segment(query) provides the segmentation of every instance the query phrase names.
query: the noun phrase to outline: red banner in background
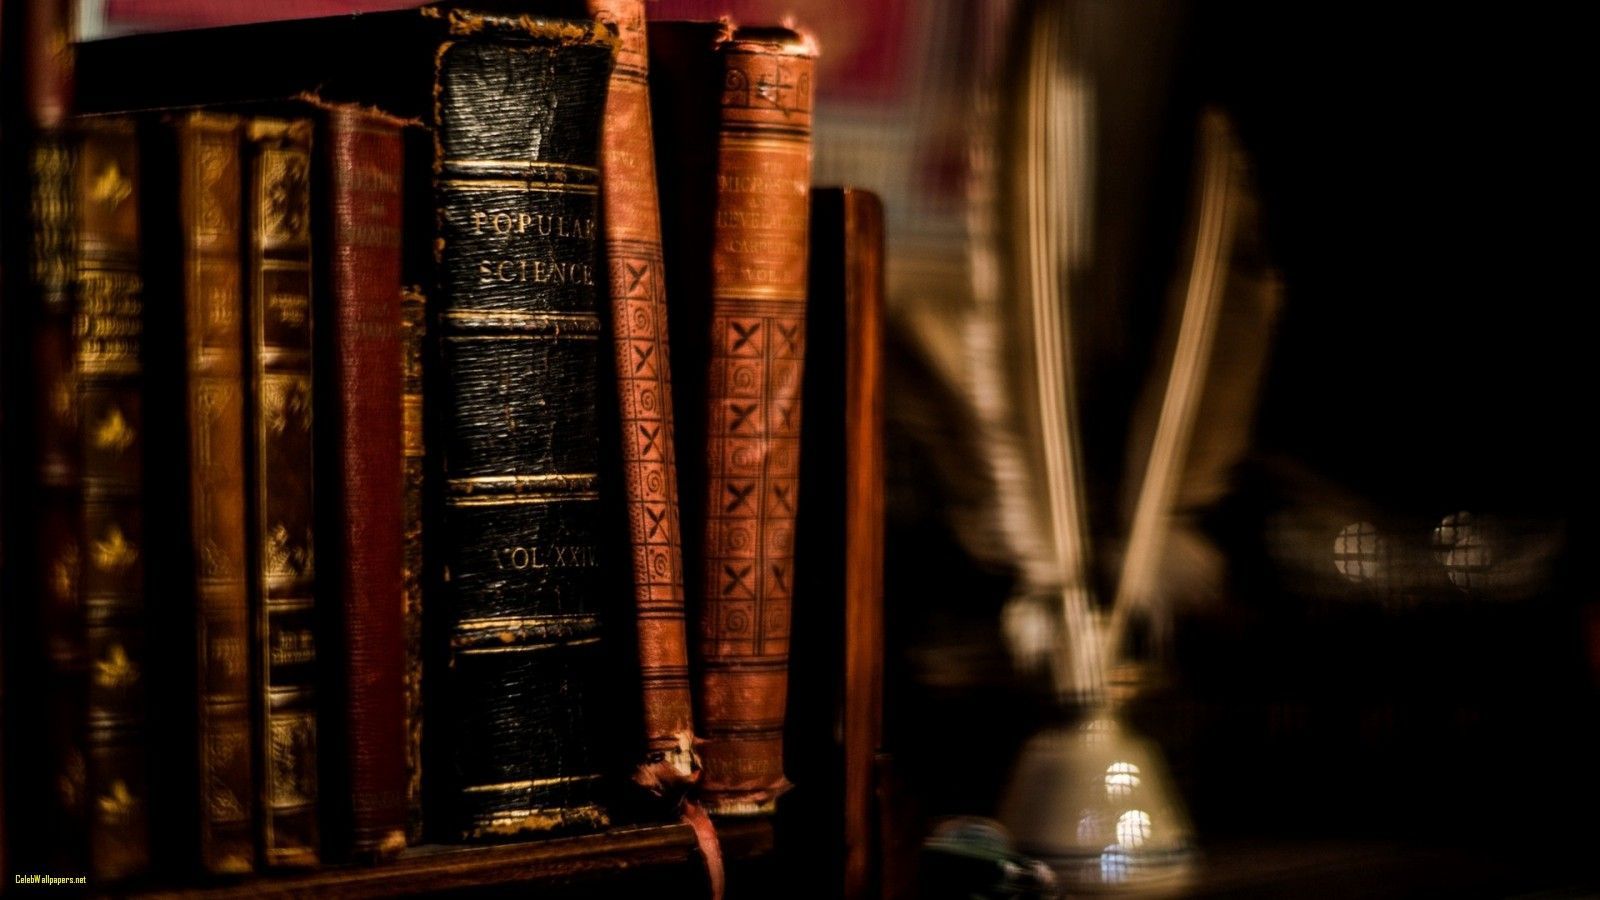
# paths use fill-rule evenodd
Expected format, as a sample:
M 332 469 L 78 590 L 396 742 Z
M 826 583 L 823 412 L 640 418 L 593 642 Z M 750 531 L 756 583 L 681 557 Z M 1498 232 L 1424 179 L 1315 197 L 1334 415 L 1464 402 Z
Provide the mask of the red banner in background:
M 909 0 L 704 0 L 659 0 L 650 4 L 649 16 L 655 19 L 712 19 L 727 15 L 742 24 L 776 24 L 777 19 L 790 17 L 815 35 L 823 51 L 818 61 L 818 91 L 825 100 L 873 104 L 893 101 L 902 96 L 904 76 L 915 48 L 908 39 L 912 15 Z M 184 29 L 396 9 L 423 5 L 417 0 L 142 0 L 96 0 L 90 3 L 82 25 L 86 39 L 149 31 Z
M 816 63 L 818 95 L 825 101 L 880 103 L 896 100 L 903 94 L 903 77 L 912 63 L 907 57 L 916 50 L 910 38 L 911 4 L 904 0 L 696 0 L 659 0 L 650 4 L 648 15 L 655 19 L 712 19 L 727 15 L 741 25 L 777 24 L 780 18 L 792 18 L 794 23 L 815 35 L 821 51 Z

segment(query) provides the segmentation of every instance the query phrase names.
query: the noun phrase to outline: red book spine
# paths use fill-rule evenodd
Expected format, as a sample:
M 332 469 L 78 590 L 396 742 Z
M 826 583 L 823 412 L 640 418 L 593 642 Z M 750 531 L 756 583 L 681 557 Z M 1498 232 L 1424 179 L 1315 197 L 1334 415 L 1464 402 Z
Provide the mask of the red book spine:
M 602 176 L 605 250 L 608 262 L 614 361 L 621 414 L 621 450 L 631 546 L 646 755 L 635 776 L 645 786 L 658 789 L 696 777 L 675 451 L 668 355 L 667 309 L 647 70 L 644 0 L 589 0 L 590 12 L 617 27 L 622 42 L 611 80 L 602 132 Z
M 336 764 L 348 797 L 348 849 L 357 856 L 389 855 L 405 847 L 406 797 L 404 666 L 404 500 L 402 404 L 403 349 L 401 303 L 402 142 L 399 121 L 347 105 L 328 108 L 321 150 L 328 217 L 324 261 L 328 290 L 323 295 L 325 331 L 318 340 L 326 367 L 319 383 L 328 403 L 319 402 L 319 440 L 328 471 L 318 477 L 320 503 L 327 503 L 322 535 L 331 583 L 340 687 L 328 708 L 338 716 Z
M 808 225 L 814 47 L 809 38 L 786 29 L 741 29 L 720 48 L 723 65 L 720 127 L 717 143 L 706 420 L 707 473 L 703 587 L 700 610 L 702 789 L 708 811 L 723 814 L 754 814 L 772 811 L 777 796 L 789 787 L 782 761 L 792 589 L 808 259 Z

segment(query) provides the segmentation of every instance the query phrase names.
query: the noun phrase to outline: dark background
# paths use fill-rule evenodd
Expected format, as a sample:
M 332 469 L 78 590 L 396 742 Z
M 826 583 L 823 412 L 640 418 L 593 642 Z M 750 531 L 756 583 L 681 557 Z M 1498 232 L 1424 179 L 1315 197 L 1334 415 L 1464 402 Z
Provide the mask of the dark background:
M 1122 293 L 1097 300 L 1102 339 L 1081 356 L 1085 453 L 1096 542 L 1117 541 L 1131 408 L 1148 370 L 1183 222 L 1197 110 L 1209 104 L 1228 113 L 1253 164 L 1268 248 L 1285 284 L 1253 438 L 1224 501 L 1201 513 L 1201 529 L 1226 555 L 1224 590 L 1211 603 L 1180 609 L 1170 652 L 1155 660 L 1158 677 L 1131 710 L 1134 722 L 1164 746 L 1204 844 L 1243 838 L 1397 839 L 1416 844 L 1484 845 L 1523 858 L 1529 874 L 1572 861 L 1568 851 L 1593 835 L 1600 628 L 1588 568 L 1593 494 L 1587 267 L 1593 147 L 1582 121 L 1593 104 L 1593 68 L 1576 21 L 1554 8 L 1228 3 L 1119 10 L 1115 5 L 1078 4 L 1103 17 L 1145 18 L 1143 31 L 1095 69 L 1112 89 L 1147 62 L 1138 49 L 1173 37 L 1150 133 L 1159 139 L 1140 202 L 1112 213 L 1139 221 Z M 890 734 L 928 815 L 991 812 L 1019 740 L 1059 715 L 1043 689 L 1006 669 L 996 618 L 1015 581 L 1004 565 L 974 562 L 938 511 L 953 498 L 929 490 L 937 444 L 925 419 L 891 430 L 890 635 L 895 672 Z M 1384 537 L 1383 574 L 1357 583 L 1340 575 L 1333 550 L 1341 528 L 1361 522 Z M 1466 511 L 1491 547 L 1454 581 L 1432 545 L 1435 527 Z M 931 653 L 966 660 L 971 678 L 931 684 L 922 661 Z M 923 354 L 900 344 L 896 376 L 907 389 L 930 375 Z M 1109 173 L 1123 160 L 1106 129 L 1099 150 Z M 959 436 L 959 417 L 947 416 L 941 438 Z

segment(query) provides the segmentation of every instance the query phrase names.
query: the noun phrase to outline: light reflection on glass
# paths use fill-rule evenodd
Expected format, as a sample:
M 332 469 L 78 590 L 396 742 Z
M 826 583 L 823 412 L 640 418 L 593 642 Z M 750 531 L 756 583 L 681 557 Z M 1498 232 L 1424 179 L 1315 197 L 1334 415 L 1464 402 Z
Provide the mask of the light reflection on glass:
M 1113 845 L 1104 849 L 1100 857 L 1100 874 L 1102 882 L 1110 884 L 1119 884 L 1125 882 L 1128 877 L 1131 858 L 1129 854 L 1119 846 Z
M 1150 838 L 1152 827 L 1151 817 L 1143 810 L 1130 810 L 1120 814 L 1115 827 L 1116 837 L 1118 845 L 1124 848 L 1132 849 L 1140 847 Z
M 1372 523 L 1363 521 L 1346 525 L 1335 538 L 1333 552 L 1333 562 L 1339 573 L 1352 582 L 1360 583 L 1376 579 L 1382 574 L 1383 560 L 1387 550 L 1386 543 Z
M 1107 796 L 1111 798 L 1123 797 L 1129 795 L 1140 783 L 1140 771 L 1137 765 L 1127 762 L 1115 762 L 1108 767 L 1104 776 L 1104 780 Z
M 1446 563 L 1448 555 L 1460 540 L 1468 536 L 1476 528 L 1472 512 L 1463 511 L 1445 516 L 1434 530 L 1432 536 L 1432 545 L 1436 559 L 1442 563 Z

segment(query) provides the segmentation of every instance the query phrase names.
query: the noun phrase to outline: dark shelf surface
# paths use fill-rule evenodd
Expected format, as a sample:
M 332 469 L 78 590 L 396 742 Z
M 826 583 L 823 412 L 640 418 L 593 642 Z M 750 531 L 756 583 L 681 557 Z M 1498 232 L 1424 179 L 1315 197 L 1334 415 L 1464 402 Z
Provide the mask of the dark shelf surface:
M 532 883 L 554 884 L 585 881 L 648 868 L 683 868 L 685 879 L 703 877 L 703 862 L 690 827 L 680 824 L 617 828 L 594 834 L 527 842 L 476 846 L 426 845 L 408 849 L 397 859 L 367 866 L 336 866 L 300 873 L 264 874 L 237 881 L 151 890 L 136 896 L 172 898 L 297 897 L 335 896 L 352 898 L 431 895 Z M 725 859 L 736 860 L 762 855 L 773 849 L 773 830 L 770 820 L 719 821 L 717 828 Z
M 1596 872 L 1584 862 L 1585 854 L 1569 847 L 1542 846 L 1531 839 L 1494 846 L 1424 846 L 1406 843 L 1313 841 L 1227 842 L 1204 848 L 1195 883 L 1184 895 L 1193 898 L 1332 898 L 1497 897 L 1524 896 L 1567 897 L 1594 896 L 1600 885 Z

